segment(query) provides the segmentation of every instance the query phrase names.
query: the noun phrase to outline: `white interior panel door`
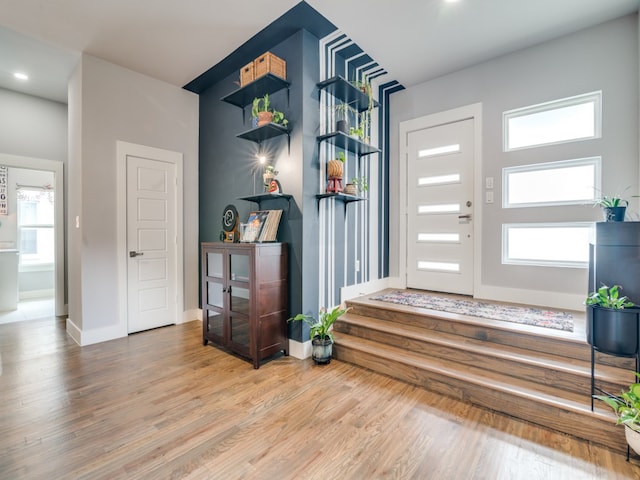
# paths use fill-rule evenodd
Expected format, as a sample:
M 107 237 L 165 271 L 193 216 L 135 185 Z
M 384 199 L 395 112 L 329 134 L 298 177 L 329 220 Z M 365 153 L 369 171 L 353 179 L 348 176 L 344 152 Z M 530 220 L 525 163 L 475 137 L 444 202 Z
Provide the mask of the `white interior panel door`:
M 170 163 L 128 155 L 127 160 L 127 207 L 128 293 L 128 332 L 131 333 L 176 323 L 177 317 L 177 290 L 176 259 L 177 253 L 176 230 L 176 166 Z
M 473 294 L 473 235 L 474 131 L 473 118 L 462 121 L 431 127 L 409 133 L 408 138 L 407 178 L 408 182 L 407 253 L 407 286 L 411 288 L 463 294 Z

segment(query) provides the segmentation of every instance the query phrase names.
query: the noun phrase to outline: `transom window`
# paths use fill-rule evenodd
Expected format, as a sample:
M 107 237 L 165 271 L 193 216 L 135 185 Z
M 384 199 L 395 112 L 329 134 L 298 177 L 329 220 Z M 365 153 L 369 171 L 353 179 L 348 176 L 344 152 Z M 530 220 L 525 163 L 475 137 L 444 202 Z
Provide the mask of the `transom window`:
M 503 129 L 504 151 L 582 140 L 597 138 L 601 137 L 601 113 L 602 91 L 590 93 L 508 111 L 503 113 Z
M 601 157 L 588 158 L 503 168 L 503 208 L 530 207 L 552 205 L 565 205 L 590 203 L 595 200 L 596 192 L 600 191 L 601 173 Z

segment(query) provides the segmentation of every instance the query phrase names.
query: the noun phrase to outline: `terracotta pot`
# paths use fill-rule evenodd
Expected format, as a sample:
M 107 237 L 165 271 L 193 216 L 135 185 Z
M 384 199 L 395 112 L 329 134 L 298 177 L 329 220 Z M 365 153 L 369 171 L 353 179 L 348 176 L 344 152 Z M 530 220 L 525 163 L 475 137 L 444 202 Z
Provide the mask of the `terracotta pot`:
M 272 112 L 264 111 L 260 111 L 262 112 L 258 112 L 258 127 L 265 125 L 272 122 L 273 118 L 273 114 Z
M 327 164 L 327 169 L 328 177 L 331 178 L 341 179 L 343 175 L 343 168 L 344 166 L 342 161 L 333 159 L 335 160 L 330 160 Z

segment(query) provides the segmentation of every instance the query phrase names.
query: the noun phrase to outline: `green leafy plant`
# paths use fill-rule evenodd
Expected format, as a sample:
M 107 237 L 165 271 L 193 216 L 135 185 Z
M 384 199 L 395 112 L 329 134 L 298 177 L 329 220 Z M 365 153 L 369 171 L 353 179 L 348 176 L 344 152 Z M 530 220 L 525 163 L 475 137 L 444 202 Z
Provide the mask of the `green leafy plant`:
M 336 153 L 336 159 L 342 162 L 343 164 L 345 161 L 345 153 L 343 151 Z
M 594 398 L 602 401 L 612 408 L 618 418 L 616 424 L 620 425 L 623 424 L 635 430 L 640 430 L 640 383 L 635 383 L 630 385 L 626 392 L 621 392 L 619 396 L 610 394 L 604 395 L 594 395 Z M 640 374 L 636 373 L 636 377 L 640 380 Z
M 361 192 L 365 192 L 367 191 L 369 187 L 368 185 L 366 176 L 362 176 L 360 177 L 356 177 L 352 178 L 351 183 L 356 186 L 357 189 Z
M 252 117 L 257 117 L 259 112 L 264 111 L 272 111 L 270 107 L 270 101 L 269 96 L 270 95 L 266 94 L 262 97 L 255 97 L 252 102 L 252 108 L 251 113 Z
M 332 107 L 338 119 L 347 120 L 350 113 L 354 114 L 354 115 L 358 113 L 356 109 L 347 103 L 342 102 L 337 104 Z
M 321 340 L 325 340 L 328 337 L 333 343 L 334 339 L 332 332 L 330 331 L 333 325 L 338 318 L 347 312 L 351 308 L 343 308 L 342 306 L 338 306 L 329 312 L 323 307 L 319 312 L 319 317 L 316 319 L 310 315 L 298 314 L 294 317 L 288 319 L 288 321 L 303 321 L 310 326 L 310 340 L 318 336 Z
M 613 208 L 617 207 L 628 206 L 628 201 L 618 196 L 614 196 L 610 197 L 604 196 L 594 201 L 594 205 L 599 206 L 603 208 Z
M 629 301 L 627 296 L 620 296 L 619 290 L 623 288 L 617 284 L 609 288 L 607 285 L 603 285 L 595 292 L 591 292 L 585 302 L 586 305 L 590 305 L 613 309 L 622 309 L 635 306 L 633 302 Z
M 285 118 L 284 113 L 276 110 L 273 110 L 273 122 L 279 124 L 280 124 L 286 127 L 288 124 L 288 120 Z

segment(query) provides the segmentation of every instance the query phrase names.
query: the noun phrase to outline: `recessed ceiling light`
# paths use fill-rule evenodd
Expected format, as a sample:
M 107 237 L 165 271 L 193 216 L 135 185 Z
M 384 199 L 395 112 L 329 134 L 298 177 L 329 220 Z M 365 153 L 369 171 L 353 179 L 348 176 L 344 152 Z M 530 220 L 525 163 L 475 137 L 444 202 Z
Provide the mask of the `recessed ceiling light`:
M 13 74 L 16 79 L 23 80 L 27 80 L 29 79 L 28 75 L 25 74 L 20 72 L 17 72 Z

